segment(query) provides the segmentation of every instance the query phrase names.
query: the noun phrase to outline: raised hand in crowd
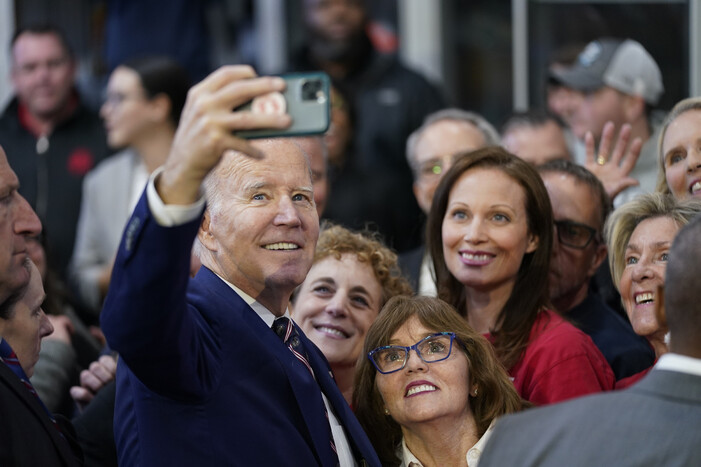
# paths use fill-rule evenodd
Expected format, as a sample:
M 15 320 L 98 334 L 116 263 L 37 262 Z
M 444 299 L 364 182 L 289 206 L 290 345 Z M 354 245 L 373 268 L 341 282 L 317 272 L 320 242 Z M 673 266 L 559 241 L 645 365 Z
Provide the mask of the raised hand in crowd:
M 608 121 L 603 128 L 598 152 L 596 151 L 594 137 L 590 130 L 585 134 L 585 146 L 586 152 L 585 167 L 597 176 L 602 183 L 611 201 L 623 190 L 630 187 L 639 185 L 639 181 L 629 176 L 636 164 L 643 145 L 641 138 L 636 138 L 629 144 L 632 128 L 630 124 L 623 124 L 614 147 L 613 143 L 616 129 L 613 122 Z

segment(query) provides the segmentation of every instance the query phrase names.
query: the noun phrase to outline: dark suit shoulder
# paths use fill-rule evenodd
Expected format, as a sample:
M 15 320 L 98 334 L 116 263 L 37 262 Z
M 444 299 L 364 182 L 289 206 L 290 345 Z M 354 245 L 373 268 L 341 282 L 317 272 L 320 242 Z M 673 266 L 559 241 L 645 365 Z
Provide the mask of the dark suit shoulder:
M 0 466 L 74 466 L 81 465 L 82 453 L 76 444 L 76 452 L 71 451 L 72 446 L 61 436 L 42 407 L 32 394 L 26 389 L 15 375 L 6 367 L 4 363 L 0 363 L 0 441 Z M 74 434 L 69 422 L 62 420 L 68 439 Z

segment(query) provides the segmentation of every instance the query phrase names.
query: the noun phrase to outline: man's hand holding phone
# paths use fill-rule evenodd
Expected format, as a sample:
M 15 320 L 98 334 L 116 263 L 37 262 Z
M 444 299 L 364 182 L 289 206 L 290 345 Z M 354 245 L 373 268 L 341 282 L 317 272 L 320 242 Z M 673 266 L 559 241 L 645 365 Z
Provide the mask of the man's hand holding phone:
M 262 138 L 294 136 L 320 135 L 326 132 L 330 124 L 330 78 L 325 72 L 308 72 L 306 73 L 292 73 L 279 76 L 287 83 L 283 92 L 274 92 L 257 97 L 236 110 L 249 111 L 255 114 L 280 115 L 287 114 L 292 118 L 291 125 L 281 130 L 277 129 L 249 130 L 239 131 L 236 135 L 247 138 Z
M 281 130 L 290 126 L 291 118 L 286 114 L 253 113 L 249 110 L 232 111 L 260 96 L 270 93 L 284 91 L 286 84 L 281 77 L 258 77 L 251 67 L 243 65 L 221 67 L 191 89 L 186 102 L 168 159 L 156 183 L 157 191 L 165 204 L 189 205 L 197 200 L 202 182 L 211 169 L 215 167 L 226 150 L 236 150 L 253 157 L 262 157 L 259 151 L 237 133 L 243 131 L 269 129 Z

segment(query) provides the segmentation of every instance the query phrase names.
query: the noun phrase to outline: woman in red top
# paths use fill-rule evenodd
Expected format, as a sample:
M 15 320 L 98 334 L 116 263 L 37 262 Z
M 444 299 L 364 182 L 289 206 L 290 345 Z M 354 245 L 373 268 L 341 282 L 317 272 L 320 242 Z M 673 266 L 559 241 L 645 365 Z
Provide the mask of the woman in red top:
M 537 404 L 545 404 L 613 388 L 614 376 L 604 357 L 588 337 L 548 308 L 548 276 L 553 234 L 553 217 L 548 194 L 539 175 L 532 166 L 499 147 L 488 147 L 461 156 L 443 178 L 436 192 L 427 225 L 427 240 L 435 267 L 439 296 L 454 306 L 475 330 L 485 335 L 493 344 L 498 357 L 513 379 L 516 389 L 523 398 Z
M 652 193 L 638 196 L 633 200 L 619 207 L 609 218 L 605 227 L 605 235 L 608 245 L 610 267 L 614 283 L 620 292 L 624 308 L 635 332 L 647 339 L 654 350 L 657 358 L 668 351 L 668 345 L 666 340 L 667 328 L 659 314 L 661 310 L 658 296 L 658 289 L 663 286 L 666 268 L 668 251 L 677 232 L 695 216 L 701 213 L 701 200 L 692 198 L 683 200 L 676 199 L 674 195 Z M 639 373 L 620 380 L 616 384 L 616 390 L 630 386 L 639 380 L 649 372 L 649 368 Z

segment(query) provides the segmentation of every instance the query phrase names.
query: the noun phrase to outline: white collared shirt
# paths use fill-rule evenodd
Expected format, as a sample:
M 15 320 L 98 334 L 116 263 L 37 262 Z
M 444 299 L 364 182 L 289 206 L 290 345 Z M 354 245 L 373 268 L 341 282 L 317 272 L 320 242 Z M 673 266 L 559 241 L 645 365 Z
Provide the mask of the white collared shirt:
M 487 441 L 491 435 L 493 430 L 494 422 L 493 420 L 486 432 L 483 435 L 466 453 L 466 462 L 468 467 L 478 467 L 479 459 Z M 423 465 L 408 448 L 403 438 L 402 440 L 401 447 L 401 451 L 400 451 L 402 462 L 400 467 L 423 467 Z
M 701 376 L 701 359 L 699 359 L 675 353 L 666 353 L 660 357 L 653 369 L 674 371 L 693 375 L 697 376 Z
M 206 203 L 203 196 L 191 205 L 165 205 L 155 189 L 154 179 L 162 172 L 162 168 L 158 168 L 151 176 L 147 186 L 147 197 L 149 208 L 158 224 L 165 227 L 170 227 L 182 224 L 197 219 Z M 322 398 L 327 411 L 333 439 L 336 447 L 340 467 L 349 467 L 357 465 L 345 430 L 338 419 L 325 394 L 321 391 Z M 234 285 L 218 275 L 220 279 L 234 290 L 256 313 L 265 323 L 271 329 L 276 316 L 263 305 Z M 289 309 L 285 309 L 284 317 L 290 318 Z

